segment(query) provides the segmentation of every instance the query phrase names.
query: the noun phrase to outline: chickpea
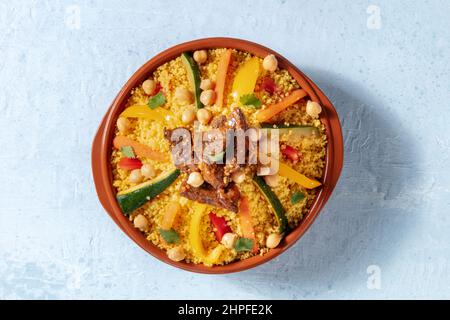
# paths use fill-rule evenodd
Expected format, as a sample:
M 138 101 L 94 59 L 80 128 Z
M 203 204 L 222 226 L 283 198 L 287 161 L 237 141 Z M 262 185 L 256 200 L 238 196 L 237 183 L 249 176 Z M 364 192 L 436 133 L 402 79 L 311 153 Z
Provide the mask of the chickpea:
M 313 118 L 318 118 L 319 114 L 321 113 L 322 109 L 319 103 L 312 101 L 308 101 L 306 107 L 306 113 Z
M 203 91 L 213 89 L 215 86 L 214 82 L 212 80 L 208 79 L 203 79 L 201 82 L 200 87 Z
M 193 57 L 195 61 L 199 64 L 203 64 L 207 59 L 207 51 L 205 50 L 198 50 L 194 52 Z
M 271 187 L 276 187 L 278 184 L 279 178 L 280 177 L 276 174 L 272 175 L 268 175 L 264 177 L 265 182 Z
M 188 109 L 183 112 L 182 115 L 181 119 L 184 124 L 190 124 L 194 121 L 196 117 L 196 113 L 192 109 Z
M 126 133 L 128 130 L 130 126 L 130 122 L 127 118 L 123 117 L 118 118 L 118 119 L 116 124 L 118 129 L 120 133 Z
M 224 234 L 221 240 L 221 242 L 226 248 L 231 249 L 233 248 L 236 242 L 238 237 L 237 234 L 233 233 L 227 233 L 225 234 Z
M 200 187 L 204 182 L 204 180 L 202 176 L 199 172 L 191 172 L 189 176 L 187 182 L 190 185 L 194 187 Z
M 141 182 L 143 178 L 142 174 L 141 173 L 141 169 L 135 169 L 131 171 L 129 176 L 128 179 L 129 182 L 132 183 L 136 184 Z
M 133 223 L 135 227 L 142 231 L 146 231 L 148 227 L 148 221 L 146 217 L 144 215 L 140 214 L 134 218 Z
M 192 94 L 187 88 L 183 87 L 176 87 L 174 95 L 176 100 L 183 104 L 188 104 L 192 102 Z
M 216 94 L 214 90 L 210 89 L 208 90 L 202 91 L 200 98 L 201 103 L 208 106 L 213 104 L 214 103 L 216 98 Z
M 154 177 L 156 172 L 155 171 L 154 167 L 150 164 L 144 164 L 141 168 L 141 175 L 146 178 L 149 179 L 153 178 Z
M 245 179 L 245 175 L 244 171 L 240 170 L 235 172 L 232 175 L 232 179 L 235 183 L 239 184 L 242 183 Z
M 273 233 L 269 235 L 266 240 L 266 246 L 269 248 L 275 248 L 278 246 L 282 239 L 282 235 L 280 234 Z
M 153 93 L 156 87 L 156 82 L 154 80 L 148 79 L 143 82 L 142 87 L 145 93 L 145 94 L 150 95 Z
M 201 123 L 205 125 L 209 123 L 212 117 L 212 115 L 210 111 L 204 108 L 197 110 L 197 118 L 200 122 Z
M 184 249 L 180 246 L 178 246 L 167 250 L 167 255 L 169 258 L 170 259 L 177 262 L 182 260 L 185 259 L 186 255 Z
M 278 62 L 276 58 L 273 54 L 268 54 L 263 60 L 263 68 L 268 71 L 270 72 L 274 72 L 277 68 L 278 66 Z

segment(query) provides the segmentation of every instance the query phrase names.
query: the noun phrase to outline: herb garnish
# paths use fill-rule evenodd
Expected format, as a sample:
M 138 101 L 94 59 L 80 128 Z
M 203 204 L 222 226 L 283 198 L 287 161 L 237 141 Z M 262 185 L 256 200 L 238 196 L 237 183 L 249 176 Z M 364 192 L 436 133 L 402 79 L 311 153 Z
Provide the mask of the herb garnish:
M 154 109 L 163 105 L 166 103 L 166 99 L 163 93 L 159 92 L 158 93 L 150 98 L 148 102 L 148 106 L 152 109 Z
M 177 232 L 173 229 L 168 230 L 162 229 L 160 227 L 159 231 L 161 235 L 166 242 L 170 244 L 177 243 L 179 242 L 179 236 Z
M 258 108 L 261 106 L 262 102 L 253 94 L 245 94 L 247 95 L 242 95 L 240 98 L 240 102 L 244 105 L 248 106 L 252 106 L 256 108 Z
M 122 154 L 126 157 L 129 158 L 136 158 L 136 156 L 132 147 L 130 146 L 122 146 L 121 149 Z
M 234 248 L 237 252 L 250 251 L 253 247 L 254 243 L 253 239 L 245 238 L 239 238 L 236 242 L 234 246 Z

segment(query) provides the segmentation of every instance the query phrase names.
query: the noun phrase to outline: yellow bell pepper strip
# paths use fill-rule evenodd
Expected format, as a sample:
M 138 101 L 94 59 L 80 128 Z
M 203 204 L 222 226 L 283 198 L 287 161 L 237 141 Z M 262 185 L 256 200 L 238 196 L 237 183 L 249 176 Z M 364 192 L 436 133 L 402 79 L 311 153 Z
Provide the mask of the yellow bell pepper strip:
M 215 88 L 216 94 L 216 100 L 215 104 L 219 107 L 223 107 L 224 98 L 224 94 L 227 75 L 230 62 L 232 54 L 232 50 L 231 49 L 227 49 L 222 55 L 218 63 L 218 69 L 216 79 L 216 84 Z
M 232 85 L 232 94 L 235 101 L 239 101 L 240 98 L 244 95 L 253 94 L 257 80 L 259 76 L 260 72 L 260 63 L 259 58 L 253 57 L 245 62 L 238 70 Z
M 287 165 L 281 162 L 279 162 L 279 169 L 278 174 L 287 178 L 297 183 L 307 189 L 313 189 L 321 185 L 322 184 L 318 181 L 309 178 L 293 169 Z
M 267 121 L 271 118 L 277 114 L 281 112 L 308 94 L 302 89 L 295 90 L 288 96 L 279 102 L 269 106 L 265 109 L 261 110 L 257 113 L 256 117 L 259 122 L 263 122 Z
M 208 255 L 203 258 L 203 263 L 207 266 L 211 266 L 215 264 L 217 264 L 221 262 L 220 259 L 221 256 L 223 251 L 226 249 L 223 244 L 220 244 L 214 248 Z
M 139 157 L 143 157 L 151 159 L 158 161 L 167 161 L 168 159 L 167 154 L 156 151 L 145 145 L 135 141 L 127 137 L 123 136 L 116 136 L 113 141 L 113 145 L 115 148 L 120 150 L 124 146 L 128 146 L 132 147 L 135 153 Z
M 153 109 L 150 108 L 146 105 L 132 105 L 124 110 L 120 115 L 120 117 L 137 118 L 142 118 L 163 122 L 165 122 L 169 120 L 168 116 L 173 118 L 173 114 L 170 111 L 160 107 Z
M 242 231 L 242 234 L 244 238 L 248 238 L 253 240 L 253 245 L 252 252 L 257 254 L 258 250 L 258 245 L 256 239 L 252 221 L 250 213 L 250 210 L 248 200 L 245 196 L 240 199 L 239 210 L 239 219 Z
M 204 204 L 194 203 L 194 211 L 191 217 L 189 228 L 189 236 L 188 236 L 190 247 L 192 248 L 193 254 L 197 257 L 206 265 L 210 266 L 219 263 L 221 255 L 225 248 L 221 243 L 213 249 L 209 254 L 203 246 L 201 235 L 201 220 L 205 213 L 207 208 Z

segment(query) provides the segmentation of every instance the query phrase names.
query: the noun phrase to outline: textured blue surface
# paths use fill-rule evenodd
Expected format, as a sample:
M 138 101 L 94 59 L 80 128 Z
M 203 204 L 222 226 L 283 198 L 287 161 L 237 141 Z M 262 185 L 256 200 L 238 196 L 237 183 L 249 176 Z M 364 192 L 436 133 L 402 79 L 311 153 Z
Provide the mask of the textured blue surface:
M 450 1 L 443 1 L 235 1 L 189 1 L 133 1 L 133 6 L 121 1 L 16 1 L 0 1 L 0 134 L 2 145 L 0 170 L 0 298 L 389 298 L 450 298 L 450 131 L 449 127 L 450 75 Z M 343 124 L 346 156 L 341 180 L 328 204 L 307 234 L 288 252 L 270 263 L 244 273 L 213 277 L 179 271 L 152 258 L 128 239 L 105 214 L 96 197 L 90 171 L 90 145 L 100 119 L 120 88 L 136 69 L 155 54 L 177 43 L 206 36 L 231 36 L 251 40 L 273 48 L 295 63 L 318 84 L 335 104 Z

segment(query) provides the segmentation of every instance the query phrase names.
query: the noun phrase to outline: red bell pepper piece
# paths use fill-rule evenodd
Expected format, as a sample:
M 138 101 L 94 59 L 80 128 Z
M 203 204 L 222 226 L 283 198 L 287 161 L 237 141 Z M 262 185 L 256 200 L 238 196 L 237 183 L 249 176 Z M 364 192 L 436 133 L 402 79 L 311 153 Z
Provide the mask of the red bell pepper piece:
M 153 96 L 157 94 L 161 91 L 162 91 L 162 86 L 160 82 L 157 82 L 154 90 L 152 94 L 150 95 Z
M 126 170 L 130 170 L 139 169 L 143 166 L 142 161 L 136 158 L 122 158 L 119 162 L 118 166 L 122 169 Z
M 277 86 L 275 82 L 272 78 L 268 77 L 264 77 L 261 84 L 261 88 L 270 94 L 272 94 L 277 91 Z
M 301 156 L 300 152 L 298 151 L 294 148 L 288 145 L 283 145 L 281 148 L 281 153 L 295 164 L 296 163 L 300 160 Z
M 231 228 L 228 225 L 224 217 L 218 217 L 214 212 L 210 212 L 209 215 L 212 224 L 214 229 L 217 241 L 220 242 L 224 234 L 232 232 Z

